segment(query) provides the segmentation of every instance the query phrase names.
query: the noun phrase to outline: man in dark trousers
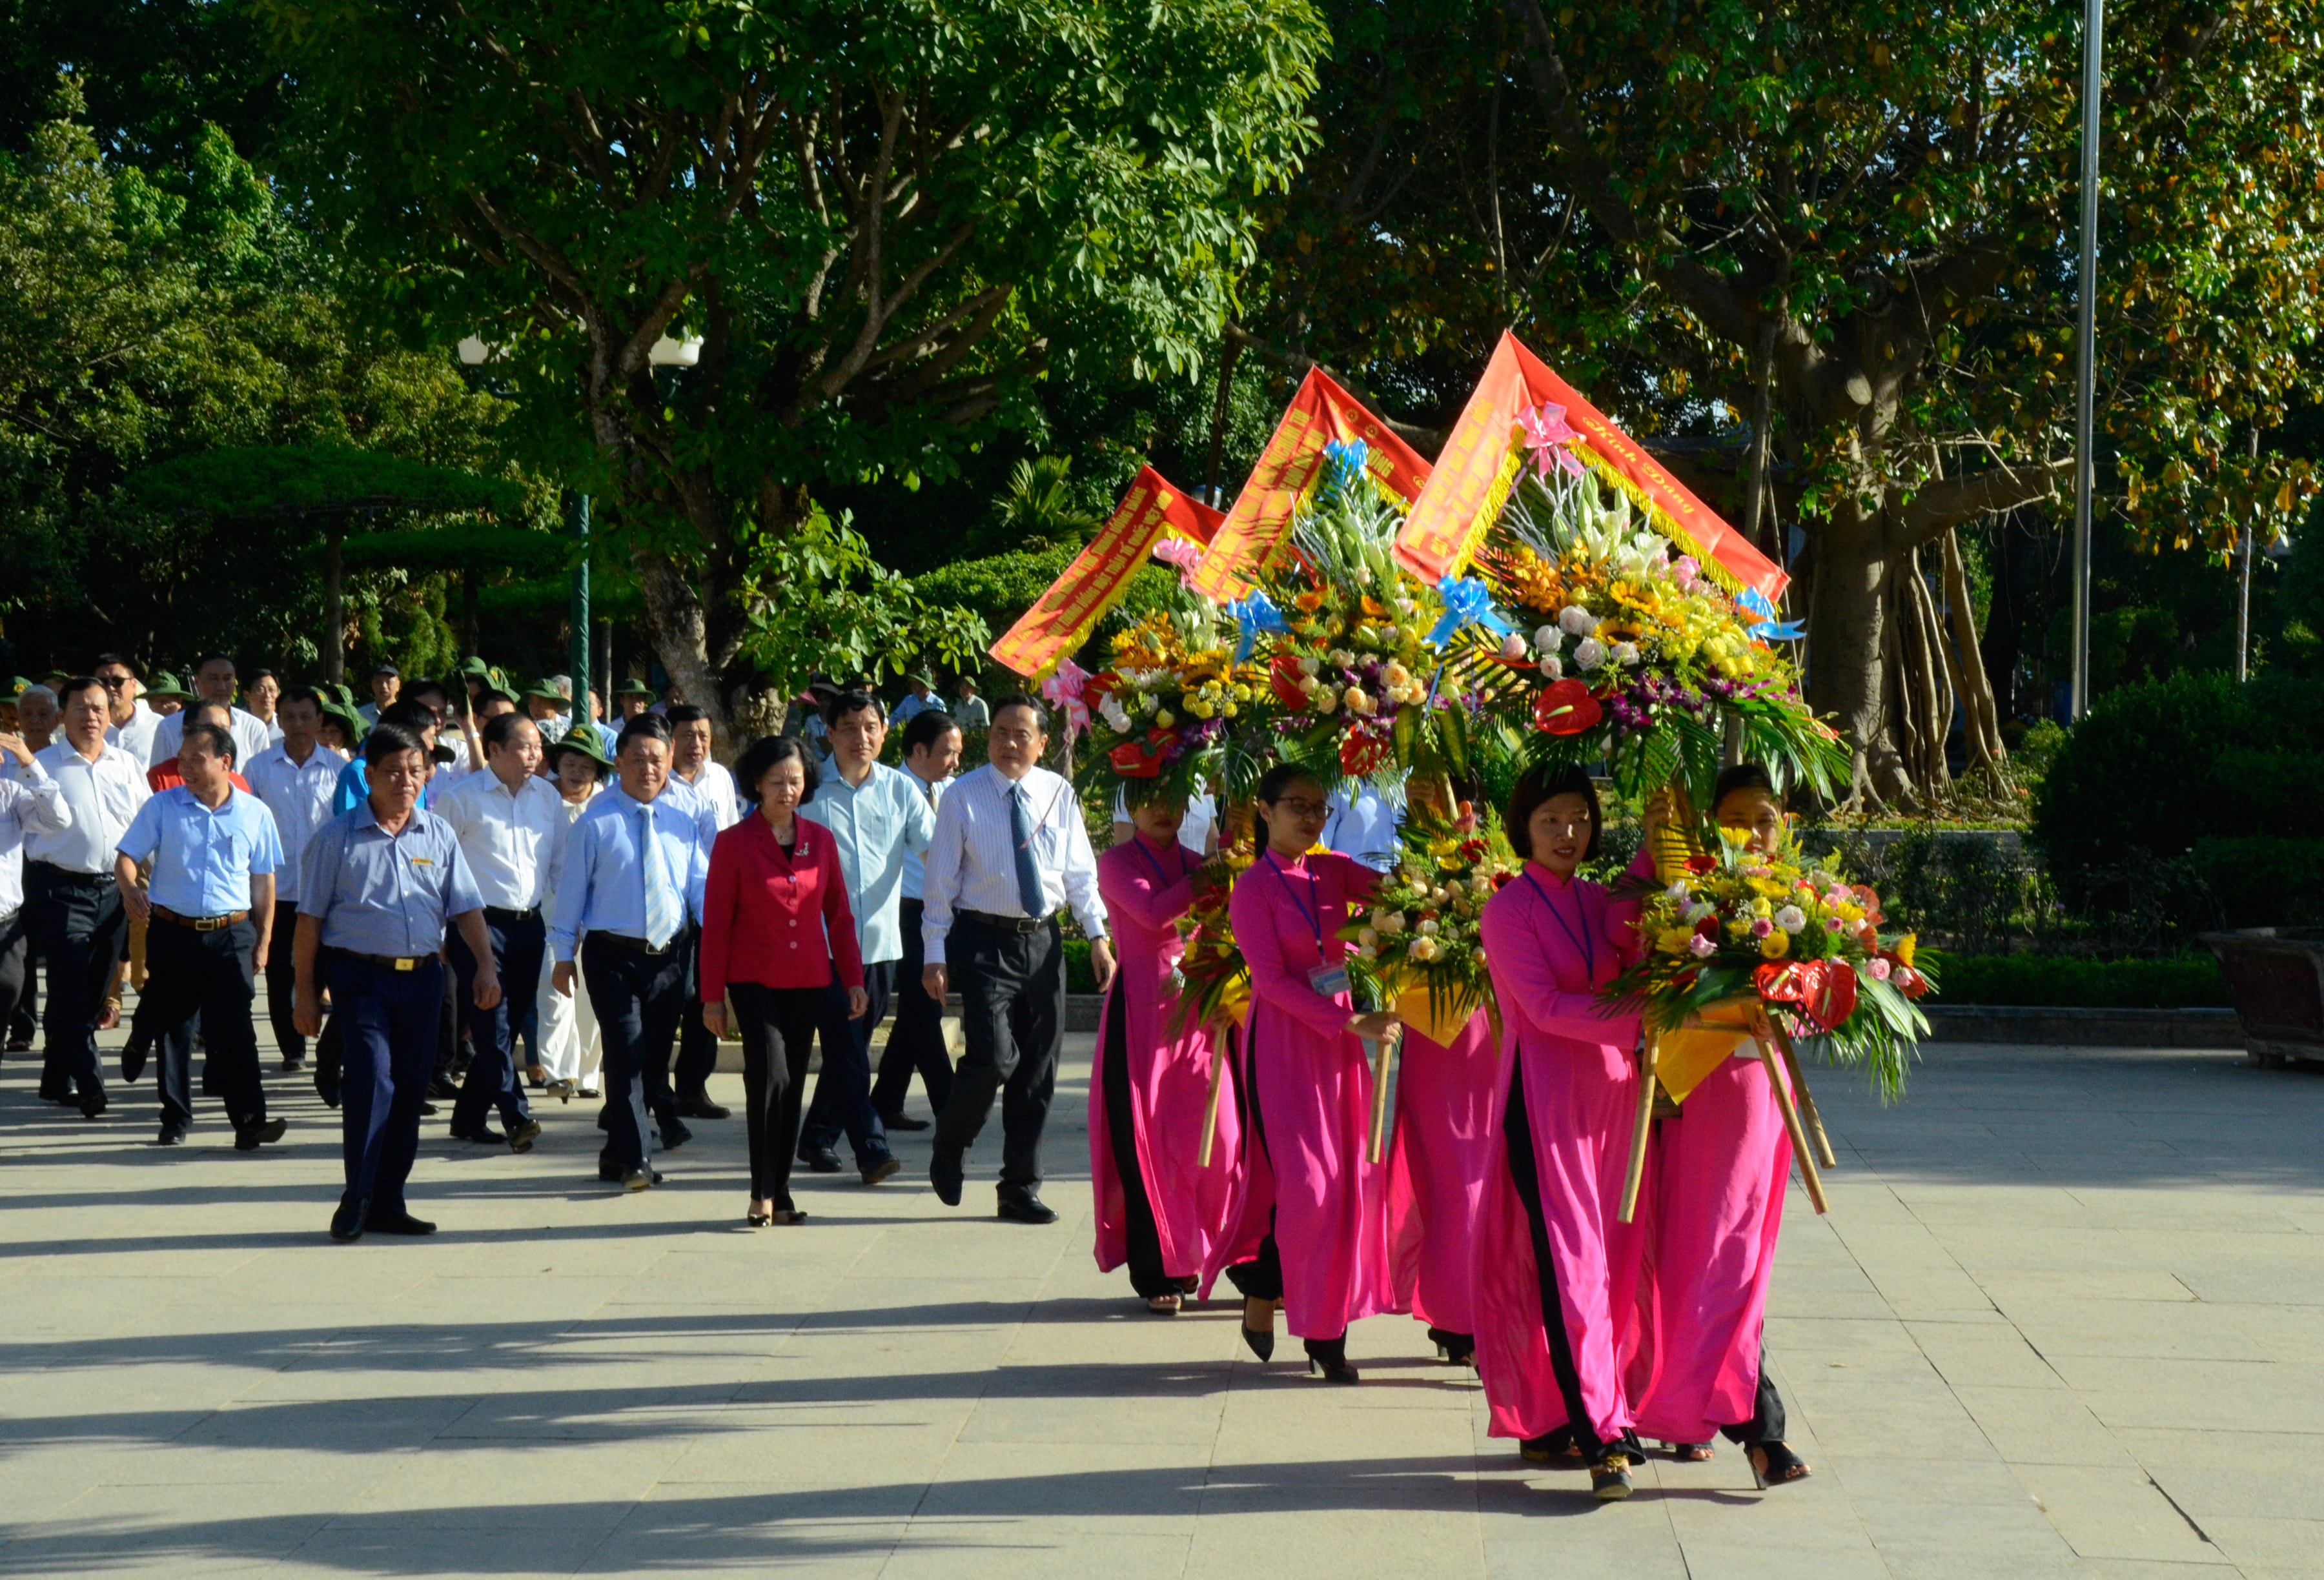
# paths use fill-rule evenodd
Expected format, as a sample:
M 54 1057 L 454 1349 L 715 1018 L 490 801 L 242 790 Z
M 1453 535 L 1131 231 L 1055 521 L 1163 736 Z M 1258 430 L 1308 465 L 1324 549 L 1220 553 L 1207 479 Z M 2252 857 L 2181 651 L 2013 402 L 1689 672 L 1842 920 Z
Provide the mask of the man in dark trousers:
M 1054 1088 L 1062 1033 L 1065 982 L 1057 909 L 1069 903 L 1089 938 L 1098 992 L 1109 990 L 1114 972 L 1093 855 L 1071 781 L 1037 766 L 1047 740 L 1041 704 L 1018 693 L 993 707 L 987 765 L 958 779 L 941 799 L 926 859 L 923 896 L 924 988 L 941 1004 L 955 974 L 962 997 L 964 1047 L 948 1104 L 936 1121 L 929 1178 L 940 1199 L 950 1207 L 961 1201 L 964 1154 L 989 1116 L 993 1098 L 1006 1088 L 998 1217 L 1028 1224 L 1053 1224 L 1057 1215 L 1038 1199 L 1040 1141 Z
M 297 936 L 296 1019 L 301 1035 L 321 1034 L 320 972 L 326 966 L 344 1051 L 342 1101 L 345 1190 L 329 1228 L 333 1238 L 350 1242 L 367 1231 L 425 1236 L 436 1226 L 409 1213 L 404 1189 L 417 1152 L 420 1113 L 443 1028 L 446 924 L 456 925 L 476 963 L 472 1001 L 481 1009 L 498 1004 L 501 989 L 484 920 L 482 897 L 450 826 L 418 805 L 431 768 L 420 734 L 391 721 L 375 726 L 365 740 L 366 797 L 318 830 L 303 855 Z
M 616 757 L 617 783 L 602 791 L 570 829 L 557 878 L 556 911 L 549 928 L 554 991 L 569 996 L 581 978 L 603 1033 L 605 1147 L 600 1156 L 600 1178 L 636 1192 L 661 1180 L 650 1164 L 650 1107 L 666 1150 L 689 1140 L 669 1084 L 669 1060 L 687 1002 L 687 920 L 700 914 L 709 850 L 693 799 L 670 793 L 670 730 L 659 716 L 648 713 L 625 725 Z
M 147 976 L 123 1064 L 131 1079 L 145 1048 L 160 1044 L 161 1145 L 181 1144 L 191 1122 L 190 1025 L 198 1015 L 205 1045 L 206 1085 L 218 1093 L 235 1129 L 236 1150 L 252 1151 L 283 1135 L 284 1121 L 268 1119 L 252 1015 L 256 975 L 267 960 L 273 923 L 274 875 L 283 859 L 277 827 L 264 804 L 232 783 L 237 741 L 225 726 L 201 720 L 186 725 L 172 751 L 182 782 L 147 799 L 116 845 L 115 880 L 131 919 L 147 923 Z

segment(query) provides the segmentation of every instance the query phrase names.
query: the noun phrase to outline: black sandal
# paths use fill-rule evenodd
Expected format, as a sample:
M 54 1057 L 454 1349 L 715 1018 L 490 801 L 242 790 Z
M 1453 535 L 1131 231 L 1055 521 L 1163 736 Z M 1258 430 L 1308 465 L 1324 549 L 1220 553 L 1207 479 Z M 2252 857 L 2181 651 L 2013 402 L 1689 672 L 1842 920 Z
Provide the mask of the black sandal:
M 1627 1453 L 1616 1449 L 1609 1452 L 1591 1468 L 1591 1488 L 1594 1498 L 1600 1502 L 1614 1502 L 1628 1499 L 1635 1489 L 1629 1472 L 1630 1460 Z
M 1702 1463 L 1711 1461 L 1715 1456 L 1715 1447 L 1711 1442 L 1668 1442 L 1666 1447 L 1674 1458 L 1683 1463 Z
M 1763 1492 L 1775 1485 L 1785 1484 L 1807 1478 L 1812 1473 L 1808 1465 L 1803 1461 L 1781 1440 L 1768 1440 L 1747 1446 L 1747 1457 L 1757 1488 Z
M 1582 1452 L 1575 1442 L 1570 1427 L 1561 1427 L 1539 1437 L 1521 1440 L 1519 1447 L 1520 1456 L 1528 1462 L 1578 1466 L 1582 1463 Z
M 1146 1298 L 1145 1308 L 1148 1313 L 1159 1316 L 1176 1317 L 1181 1310 L 1181 1297 L 1176 1293 L 1167 1293 Z

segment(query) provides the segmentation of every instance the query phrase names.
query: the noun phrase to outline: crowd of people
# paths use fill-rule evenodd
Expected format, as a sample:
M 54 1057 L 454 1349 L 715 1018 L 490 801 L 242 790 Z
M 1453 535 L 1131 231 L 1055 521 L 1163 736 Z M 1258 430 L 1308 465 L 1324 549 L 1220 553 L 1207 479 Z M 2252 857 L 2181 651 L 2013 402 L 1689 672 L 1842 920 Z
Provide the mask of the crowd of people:
M 1801 1478 L 1759 1338 L 1790 1155 L 1764 1065 L 1738 1056 L 1655 1124 L 1645 1199 L 1633 1223 L 1617 1214 L 1637 1106 L 1637 1017 L 1609 1014 L 1597 994 L 1636 955 L 1635 907 L 1582 877 L 1602 816 L 1585 774 L 1531 772 L 1504 814 L 1523 874 L 1485 905 L 1482 927 L 1502 1027 L 1480 1012 L 1446 1043 L 1403 1027 L 1392 1147 L 1371 1159 L 1372 1043 L 1399 1031 L 1395 1013 L 1357 1007 L 1343 937 L 1394 859 L 1398 811 L 1370 790 L 1350 797 L 1289 765 L 1267 773 L 1256 795 L 1257 859 L 1234 884 L 1231 919 L 1251 979 L 1248 1016 L 1223 1030 L 1177 1015 L 1179 932 L 1220 821 L 1208 799 L 1117 807 L 1114 843 L 1096 854 L 1073 784 L 1041 765 L 1050 743 L 1043 704 L 1027 694 L 942 703 L 924 676 L 892 711 L 870 691 L 824 686 L 787 732 L 750 742 L 724 767 L 706 714 L 633 681 L 614 693 L 613 719 L 554 678 L 522 694 L 478 659 L 445 684 L 378 669 L 367 701 L 203 658 L 189 694 L 110 654 L 84 674 L 18 687 L 0 744 L 0 993 L 14 1052 L 44 1032 L 40 1096 L 97 1120 L 114 1104 L 97 1047 L 136 988 L 120 1079 L 156 1068 L 161 1145 L 182 1144 L 194 1119 L 193 1052 L 243 1151 L 278 1142 L 285 1121 L 268 1114 L 253 1006 L 263 974 L 277 1051 L 341 1111 L 344 1182 L 330 1236 L 429 1234 L 405 1194 L 426 1117 L 444 1116 L 453 1143 L 526 1152 L 541 1134 L 537 1101 L 596 1098 L 601 1180 L 645 1191 L 697 1122 L 730 1118 L 707 1090 L 722 1035 L 742 1043 L 752 1226 L 803 1223 L 792 1170 L 839 1173 L 842 1137 L 866 1188 L 898 1174 L 890 1133 L 933 1127 L 929 1184 L 947 1207 L 962 1202 L 969 1157 L 1000 1100 L 997 1215 L 1029 1225 L 1056 1221 L 1039 1191 L 1065 1010 L 1065 914 L 1077 922 L 1103 1006 L 1088 1111 L 1097 1260 L 1163 1316 L 1229 1280 L 1252 1354 L 1271 1359 L 1278 1315 L 1323 1377 L 1354 1383 L 1345 1336 L 1360 1318 L 1406 1311 L 1425 1324 L 1443 1360 L 1477 1367 L 1500 1432 L 1536 1459 L 1587 1467 L 1600 1497 L 1622 1497 L 1647 1438 L 1701 1460 L 1720 1435 L 1742 1446 L 1762 1485 Z M 1782 833 L 1767 776 L 1747 767 L 1723 779 L 1716 814 L 1764 845 Z M 971 718 L 987 760 L 957 773 Z M 943 1017 L 956 994 L 963 1050 L 951 1058 Z M 934 1120 L 904 1112 L 917 1073 Z M 872 1038 L 894 1012 L 875 1075 Z

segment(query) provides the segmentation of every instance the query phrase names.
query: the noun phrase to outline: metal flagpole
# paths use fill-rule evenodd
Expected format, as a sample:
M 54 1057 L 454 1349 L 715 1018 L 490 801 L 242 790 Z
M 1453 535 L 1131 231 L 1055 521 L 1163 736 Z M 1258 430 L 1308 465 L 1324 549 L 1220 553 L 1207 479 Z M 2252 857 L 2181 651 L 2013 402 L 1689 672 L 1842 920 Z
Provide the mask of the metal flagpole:
M 2080 233 L 2077 335 L 2076 451 L 2076 493 L 2072 572 L 2072 647 L 2070 717 L 2080 720 L 2088 708 L 2094 456 L 2095 308 L 2101 108 L 2104 0 L 2088 0 L 2084 49 Z

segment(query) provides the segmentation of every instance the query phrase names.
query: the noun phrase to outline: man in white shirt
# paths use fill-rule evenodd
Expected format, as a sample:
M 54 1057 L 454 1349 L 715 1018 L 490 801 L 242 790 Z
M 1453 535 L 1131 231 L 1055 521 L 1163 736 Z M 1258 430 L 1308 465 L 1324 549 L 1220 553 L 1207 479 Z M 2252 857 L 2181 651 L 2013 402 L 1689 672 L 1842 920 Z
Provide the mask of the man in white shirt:
M 295 957 L 288 941 L 295 937 L 297 907 L 300 891 L 300 856 L 315 831 L 331 818 L 334 792 L 346 760 L 318 744 L 321 698 L 310 688 L 300 685 L 284 694 L 276 710 L 283 732 L 281 742 L 249 762 L 244 778 L 275 818 L 283 852 L 276 884 L 271 948 L 265 968 L 271 1025 L 286 1070 L 299 1070 L 306 1058 L 307 1043 L 295 1024 Z
M 271 742 L 271 732 L 266 721 L 235 705 L 237 673 L 234 661 L 222 654 L 210 654 L 201 658 L 195 673 L 194 688 L 200 700 L 228 709 L 236 764 L 248 764 L 265 752 Z M 146 761 L 148 767 L 175 758 L 182 737 L 186 719 L 182 711 L 159 721 Z
M 944 1112 L 952 1089 L 952 1065 L 942 1025 L 943 1002 L 929 997 L 922 982 L 924 951 L 921 931 L 925 872 L 924 854 L 907 847 L 902 864 L 898 919 L 903 953 L 894 974 L 895 1017 L 879 1063 L 872 1094 L 872 1105 L 888 1131 L 928 1129 L 928 1122 L 908 1116 L 902 1110 L 915 1069 L 919 1072 L 933 1114 Z M 906 777 L 928 804 L 932 833 L 935 815 L 950 784 L 961 753 L 964 734 L 950 714 L 932 706 L 915 715 L 901 735 Z
M 1047 740 L 1043 706 L 1029 695 L 1017 693 L 993 708 L 987 765 L 964 776 L 943 796 L 927 856 L 923 901 L 924 986 L 940 1002 L 958 972 L 965 1045 L 949 1102 L 936 1122 L 929 1178 L 940 1199 L 950 1207 L 961 1201 L 964 1160 L 1005 1084 L 1007 1090 L 998 1216 L 1024 1224 L 1049 1224 L 1057 1215 L 1038 1199 L 1040 1139 L 1053 1092 L 1062 1031 L 1065 981 L 1056 910 L 1069 904 L 1091 941 L 1091 960 L 1098 992 L 1109 990 L 1115 970 L 1092 850 L 1072 783 L 1037 765 Z
M 152 749 L 161 719 L 142 698 L 143 688 L 137 667 L 118 655 L 101 655 L 92 671 L 107 694 L 107 730 L 106 741 L 135 758 L 141 767 L 149 767 L 154 759 Z
M 358 708 L 357 712 L 366 728 L 376 723 L 382 711 L 397 701 L 401 688 L 401 680 L 399 668 L 394 664 L 383 662 L 375 667 L 369 679 L 373 700 Z
M 1381 871 L 1392 870 L 1401 859 L 1398 831 L 1402 819 L 1401 811 L 1371 785 L 1359 782 L 1352 789 L 1334 790 L 1328 800 L 1323 845 Z
M 29 1052 L 38 1027 L 38 972 L 40 961 L 37 942 L 30 932 L 29 910 L 24 920 L 25 954 L 19 990 L 12 999 L 0 999 L 0 1013 L 6 1014 L 5 1038 L 8 1053 Z M 17 698 L 19 732 L 31 756 L 51 746 L 60 718 L 55 692 L 50 685 L 41 684 L 29 687 Z M 30 767 L 0 753 L 0 778 L 28 785 Z
M 278 715 L 283 688 L 280 680 L 271 670 L 262 668 L 255 671 L 243 688 L 246 711 L 268 726 L 270 744 L 280 745 L 285 733 Z M 248 776 L 245 766 L 244 777 Z
M 741 821 L 742 810 L 733 773 L 715 759 L 713 725 L 703 708 L 681 703 L 670 706 L 663 716 L 671 731 L 671 765 L 669 788 L 692 799 L 703 816 L 706 850 L 719 832 Z M 709 1098 L 706 1082 L 715 1068 L 718 1043 L 699 1015 L 699 930 L 692 928 L 687 942 L 687 1011 L 683 1020 L 672 1078 L 678 1111 L 685 1116 L 715 1120 L 731 1116 L 731 1110 Z
M 542 751 L 540 731 L 530 721 L 509 711 L 488 720 L 481 738 L 485 767 L 454 784 L 432 808 L 454 831 L 484 900 L 484 918 L 503 995 L 491 1009 L 475 1008 L 472 989 L 477 963 L 460 939 L 451 941 L 449 953 L 461 984 L 459 1000 L 468 1016 L 473 1052 L 449 1124 L 452 1137 L 481 1144 L 506 1143 L 517 1153 L 530 1151 L 541 1128 L 531 1116 L 514 1059 L 514 1033 L 534 1005 L 547 934 L 540 907 L 549 877 L 549 856 L 565 821 L 560 795 L 550 782 L 537 776 Z M 505 1132 L 492 1131 L 488 1117 L 497 1107 Z
M 36 816 L 24 848 L 33 903 L 33 918 L 49 985 L 42 1097 L 79 1107 L 85 1117 L 95 1119 L 107 1107 L 96 1034 L 118 1022 L 118 1006 L 107 1004 L 107 987 L 126 938 L 127 917 L 113 872 L 116 847 L 150 793 L 143 765 L 132 752 L 106 741 L 112 699 L 120 694 L 94 676 L 68 680 L 60 694 L 63 737 L 34 759 L 59 787 L 70 818 L 52 823 Z
M 869 1047 L 872 1031 L 885 1015 L 892 990 L 896 961 L 903 955 L 899 916 L 904 861 L 928 848 L 935 815 L 924 785 L 877 760 L 884 746 L 886 721 L 879 700 L 867 691 L 842 692 L 827 704 L 824 716 L 833 757 L 813 798 L 799 813 L 832 831 L 860 939 L 869 1014 L 848 1022 L 839 1011 L 844 990 L 834 986 L 825 1025 L 843 1029 L 840 1036 L 825 1032 L 824 1064 L 814 1099 L 803 1122 L 798 1160 L 815 1172 L 836 1171 L 835 1140 L 844 1131 L 868 1182 L 893 1171 L 883 1121 L 872 1101 Z
M 68 826 L 70 815 L 59 785 L 49 777 L 23 736 L 0 733 L 0 759 L 13 771 L 0 781 L 0 1014 L 6 1014 L 26 999 L 31 969 L 23 849 L 28 834 L 36 828 Z

